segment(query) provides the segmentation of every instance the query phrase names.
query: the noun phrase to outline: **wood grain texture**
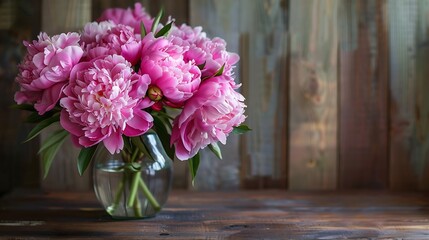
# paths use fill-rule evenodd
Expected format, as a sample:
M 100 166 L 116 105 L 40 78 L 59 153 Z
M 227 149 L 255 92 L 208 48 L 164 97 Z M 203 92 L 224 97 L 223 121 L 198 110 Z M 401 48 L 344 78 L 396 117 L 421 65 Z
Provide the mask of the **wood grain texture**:
M 92 193 L 73 193 L 69 192 L 45 193 L 16 193 L 0 201 L 0 239 L 47 239 L 175 239 L 427 239 L 429 235 L 427 217 L 429 213 L 429 197 L 421 193 L 395 194 L 375 192 L 299 192 L 271 191 L 221 192 L 192 192 L 182 191 L 172 193 L 166 206 L 156 217 L 142 220 L 126 221 L 113 221 L 101 208 Z
M 164 16 L 163 18 L 164 22 L 167 22 L 170 15 L 175 21 L 176 25 L 180 25 L 184 23 L 189 24 L 189 8 L 190 10 L 189 1 L 191 0 L 177 0 L 173 1 L 169 0 L 159 0 L 155 1 L 151 0 L 143 0 L 142 3 L 148 9 L 152 16 L 156 16 L 162 7 L 164 10 Z
M 288 20 L 287 16 L 288 8 L 288 1 L 258 1 L 248 5 L 248 1 L 242 1 L 240 7 L 240 18 L 241 26 L 240 49 L 241 61 L 240 75 L 247 106 L 246 113 L 248 117 L 246 122 L 253 130 L 242 137 L 241 162 L 241 179 L 243 188 L 287 188 L 287 145 L 288 69 Z
M 155 1 L 151 0 L 143 0 L 139 1 L 131 0 L 123 0 L 119 1 L 113 0 L 93 0 L 92 3 L 93 7 L 92 9 L 93 19 L 96 20 L 102 13 L 105 9 L 110 8 L 134 8 L 134 4 L 137 2 L 141 2 L 146 11 L 154 18 L 161 8 L 164 8 L 164 16 L 161 21 L 163 23 L 167 22 L 169 16 L 175 19 L 176 24 L 188 23 L 189 9 L 188 0 L 177 0 L 173 1 L 167 0 L 159 0 Z
M 22 111 L 9 108 L 14 103 L 14 94 L 19 88 L 15 81 L 15 77 L 18 72 L 18 64 L 22 59 L 25 53 L 23 49 L 22 41 L 34 38 L 40 30 L 40 13 L 41 1 L 33 1 L 30 6 L 27 1 L 23 0 L 11 1 L 1 1 L 0 6 L 0 95 L 0 185 L 0 195 L 4 192 L 16 187 L 39 187 L 39 172 L 37 171 L 39 164 L 36 156 L 38 145 L 37 141 L 32 143 L 22 144 L 31 129 L 32 125 L 23 123 L 27 115 Z
M 242 92 L 245 96 L 248 107 L 246 111 L 247 118 L 246 123 L 254 130 L 243 136 L 240 151 L 238 149 L 240 144 L 236 136 L 230 135 L 226 146 L 222 146 L 225 158 L 221 162 L 209 153 L 204 155 L 200 167 L 199 173 L 201 177 L 197 178 L 197 188 L 216 189 L 238 188 L 241 178 L 241 186 L 247 188 L 276 187 L 286 187 L 287 162 L 286 157 L 286 128 L 287 97 L 281 92 L 286 92 L 287 82 L 286 74 L 287 42 L 286 1 L 253 1 L 250 5 L 248 1 L 216 0 L 196 1 L 190 1 L 190 23 L 194 26 L 201 25 L 210 38 L 217 36 L 224 38 L 228 44 L 228 51 L 237 52 L 241 55 L 239 66 L 235 70 L 237 81 L 243 84 Z
M 68 1 L 42 0 L 42 30 L 52 35 L 70 31 L 79 31 L 87 22 L 91 21 L 91 0 L 72 0 Z M 79 176 L 77 168 L 77 159 L 80 149 L 73 146 L 70 139 L 67 139 L 63 146 L 59 150 L 51 166 L 50 172 L 46 179 L 42 180 L 41 185 L 44 190 L 92 190 L 92 184 L 90 171 L 87 171 L 83 176 Z M 48 129 L 41 134 L 41 142 L 45 141 L 54 130 L 61 128 L 59 124 Z M 40 168 L 42 170 L 42 163 Z
M 335 0 L 324 1 L 296 0 L 290 0 L 290 22 L 291 44 L 290 69 L 289 147 L 289 189 L 335 189 L 337 185 L 337 153 L 338 149 L 337 136 L 337 114 L 338 110 L 337 101 L 338 83 L 337 85 L 338 39 L 337 17 L 339 1 Z
M 339 67 L 340 71 L 339 126 L 339 187 L 344 189 L 351 188 L 388 188 L 388 182 L 388 81 L 388 47 L 386 13 L 386 1 L 366 0 L 364 1 L 341 1 L 339 20 L 340 42 L 340 56 Z
M 101 16 L 102 12 L 108 8 L 133 8 L 135 3 L 138 1 L 130 0 L 123 0 L 119 1 L 111 0 L 92 0 L 92 18 L 94 21 L 98 19 Z M 142 6 L 147 10 L 147 6 L 146 5 Z
M 429 21 L 429 2 L 417 0 L 400 1 L 396 0 L 389 0 L 388 5 L 390 48 L 390 118 L 390 183 L 392 189 L 429 189 L 429 138 L 429 83 L 428 79 L 429 71 L 427 64 L 429 57 L 429 37 L 428 33 Z
M 189 4 L 190 8 L 189 12 L 190 14 L 189 22 L 191 26 L 202 26 L 208 37 L 212 38 L 217 36 L 223 38 L 227 43 L 227 50 L 233 52 L 238 52 L 239 33 L 240 29 L 239 22 L 241 2 L 228 0 L 190 0 Z M 238 148 L 239 142 L 237 136 L 229 135 L 226 145 L 219 144 L 223 153 L 223 159 L 220 160 L 206 148 L 202 153 L 198 174 L 193 189 L 198 190 L 231 189 L 238 189 L 240 182 L 239 174 L 240 158 Z M 238 67 L 234 71 L 236 75 L 240 72 Z
M 79 31 L 87 22 L 91 21 L 91 6 L 92 1 L 88 0 L 72 0 L 64 1 L 46 0 L 42 0 L 42 30 L 46 32 L 51 35 L 58 34 L 63 32 L 74 31 Z

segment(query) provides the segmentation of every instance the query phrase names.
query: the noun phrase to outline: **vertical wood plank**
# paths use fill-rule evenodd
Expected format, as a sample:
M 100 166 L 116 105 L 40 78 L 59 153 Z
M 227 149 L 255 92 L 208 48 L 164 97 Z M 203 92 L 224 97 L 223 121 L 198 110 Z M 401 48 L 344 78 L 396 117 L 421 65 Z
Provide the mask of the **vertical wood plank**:
M 287 138 L 288 64 L 288 5 L 288 1 L 267 1 L 253 1 L 251 5 L 248 1 L 242 1 L 240 7 L 241 36 L 240 43 L 241 64 L 240 75 L 247 106 L 246 112 L 248 116 L 247 123 L 253 130 L 242 137 L 241 156 L 241 179 L 243 188 L 287 188 Z
M 410 190 L 415 189 L 429 189 L 429 142 L 429 83 L 428 79 L 429 73 L 427 64 L 429 57 L 429 37 L 428 33 L 429 25 L 429 2 L 422 0 L 389 0 L 388 5 L 390 49 L 390 97 L 390 114 L 391 119 L 390 126 L 390 184 L 392 189 Z
M 111 0 L 92 0 L 92 18 L 94 21 L 101 16 L 102 13 L 105 9 L 110 8 L 133 8 L 136 1 L 132 0 L 123 0 L 119 1 Z M 142 4 L 145 9 L 148 10 L 146 4 Z
M 177 0 L 173 1 L 169 0 L 159 0 L 155 1 L 151 0 L 143 0 L 143 5 L 146 6 L 150 13 L 154 16 L 159 12 L 161 8 L 163 8 L 165 13 L 163 18 L 164 22 L 167 22 L 169 16 L 171 16 L 176 21 L 174 22 L 178 25 L 182 25 L 180 24 L 185 23 L 189 24 L 189 0 Z
M 9 108 L 14 102 L 14 94 L 19 88 L 14 80 L 18 72 L 18 64 L 22 59 L 25 53 L 23 49 L 22 41 L 35 38 L 40 30 L 40 14 L 41 0 L 29 2 L 24 0 L 7 0 L 0 3 L 0 108 L 0 195 L 4 192 L 10 190 L 14 187 L 34 188 L 39 186 L 39 173 L 37 170 L 39 165 L 36 154 L 38 149 L 38 145 L 37 141 L 24 144 L 22 143 L 32 126 L 24 121 L 27 116 L 25 112 Z
M 173 1 L 169 0 L 159 0 L 155 1 L 151 0 L 143 0 L 139 1 L 131 0 L 124 0 L 120 1 L 112 0 L 93 0 L 92 3 L 93 7 L 92 9 L 93 19 L 96 20 L 106 8 L 118 7 L 119 8 L 133 8 L 136 2 L 141 2 L 146 11 L 151 14 L 154 18 L 161 8 L 164 8 L 164 16 L 161 22 L 166 22 L 169 16 L 175 19 L 176 24 L 188 23 L 189 17 L 189 0 L 177 0 Z
M 91 20 L 91 0 L 72 0 L 68 1 L 46 0 L 42 0 L 42 30 L 51 35 L 58 34 L 62 32 L 73 31 L 77 31 L 81 29 L 83 25 Z M 90 190 L 92 189 L 90 169 L 83 176 L 79 176 L 76 163 L 79 152 L 79 149 L 74 147 L 69 138 L 60 149 L 52 164 L 49 174 L 46 179 L 42 180 L 41 185 L 43 189 L 48 190 Z M 59 126 L 55 126 L 42 134 L 41 139 L 42 142 Z
M 237 136 L 230 135 L 227 145 L 222 147 L 225 159 L 219 161 L 209 153 L 205 154 L 200 164 L 199 175 L 196 182 L 198 189 L 220 189 L 238 188 L 241 178 L 241 185 L 246 188 L 279 187 L 286 187 L 287 164 L 286 159 L 286 128 L 287 99 L 282 92 L 286 92 L 287 82 L 287 69 L 286 65 L 287 55 L 287 1 L 275 1 L 215 0 L 192 0 L 190 4 L 190 16 L 191 24 L 195 26 L 201 25 L 210 37 L 220 36 L 227 41 L 229 51 L 238 52 L 241 56 L 239 65 L 235 70 L 237 81 L 243 83 L 242 91 L 246 98 L 247 110 L 246 108 L 247 124 L 254 130 L 244 135 L 240 144 Z
M 337 61 L 338 39 L 337 26 L 338 0 L 315 1 L 307 0 L 290 0 L 291 60 L 289 128 L 290 147 L 289 154 L 289 189 L 335 189 L 337 185 L 337 114 L 338 110 L 337 103 Z
M 377 0 L 367 0 L 363 1 L 341 1 L 339 20 L 340 34 L 340 97 L 339 101 L 340 109 L 339 122 L 340 126 L 339 143 L 339 188 L 387 188 L 388 182 L 387 135 L 388 99 L 388 48 L 385 9 L 386 2 Z
M 227 51 L 238 52 L 239 26 L 238 17 L 240 13 L 240 1 L 222 0 L 190 0 L 189 18 L 191 27 L 202 26 L 208 37 L 212 38 L 216 36 L 224 38 L 227 43 Z M 195 183 L 194 190 L 201 190 L 230 189 L 235 189 L 239 188 L 239 169 L 240 163 L 239 161 L 238 140 L 237 136 L 230 135 L 226 145 L 219 144 L 223 153 L 223 160 L 217 159 L 209 150 L 205 149 L 202 154 L 197 177 Z M 236 68 L 234 71 L 237 76 L 240 70 Z

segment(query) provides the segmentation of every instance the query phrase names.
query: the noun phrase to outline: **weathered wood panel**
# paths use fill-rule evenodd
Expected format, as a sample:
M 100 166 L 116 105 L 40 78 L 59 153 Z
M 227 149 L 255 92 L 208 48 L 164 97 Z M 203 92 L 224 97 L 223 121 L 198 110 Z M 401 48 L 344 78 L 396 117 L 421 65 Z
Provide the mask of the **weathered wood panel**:
M 85 24 L 91 20 L 91 0 L 72 0 L 68 1 L 46 0 L 42 0 L 42 31 L 44 31 L 51 35 L 58 34 L 62 32 L 73 31 L 79 31 Z M 92 190 L 91 171 L 87 171 L 83 176 L 79 176 L 77 169 L 77 157 L 80 150 L 74 147 L 69 138 L 60 149 L 52 164 L 49 174 L 46 179 L 42 180 L 41 185 L 43 189 L 50 190 L 63 190 L 67 189 L 74 190 Z M 47 131 L 41 134 L 41 139 L 42 143 L 55 129 L 61 128 L 58 123 L 58 126 L 54 126 Z
M 226 40 L 229 51 L 238 52 L 239 30 L 239 26 L 240 10 L 241 2 L 228 0 L 190 0 L 189 5 L 189 25 L 194 26 L 202 26 L 208 37 L 212 38 L 216 36 L 222 37 Z M 194 189 L 204 190 L 223 189 L 235 189 L 239 188 L 240 180 L 239 176 L 240 158 L 238 147 L 238 137 L 232 135 L 228 138 L 227 145 L 220 144 L 223 154 L 223 160 L 219 160 L 207 149 L 202 153 L 198 174 L 195 183 Z M 234 70 L 236 75 L 239 73 L 239 67 Z
M 237 81 L 243 83 L 242 91 L 247 99 L 245 103 L 249 106 L 246 111 L 247 123 L 254 130 L 244 136 L 240 152 L 237 151 L 239 144 L 237 136 L 230 135 L 227 146 L 222 146 L 225 160 L 219 161 L 209 153 L 205 154 L 201 163 L 198 177 L 196 182 L 199 189 L 228 188 L 237 188 L 241 178 L 241 185 L 246 188 L 277 187 L 286 187 L 287 164 L 286 159 L 286 125 L 287 97 L 281 92 L 286 92 L 287 82 L 287 69 L 286 65 L 287 47 L 287 23 L 286 13 L 287 1 L 255 1 L 251 2 L 247 1 L 218 0 L 190 1 L 191 24 L 195 26 L 201 25 L 210 37 L 220 36 L 227 41 L 229 51 L 238 52 L 241 56 L 240 65 L 235 70 Z
M 390 89 L 391 93 L 390 104 L 391 117 L 390 128 L 390 184 L 393 189 L 429 189 L 429 134 L 429 83 L 428 79 L 429 73 L 428 63 L 429 55 L 429 17 L 429 2 L 422 0 L 388 0 L 390 51 Z
M 30 6 L 26 0 L 7 0 L 0 3 L 0 111 L 0 194 L 14 187 L 35 187 L 39 186 L 39 180 L 38 163 L 36 155 L 38 146 L 37 142 L 22 144 L 22 143 L 32 126 L 23 122 L 27 114 L 21 111 L 8 108 L 14 103 L 14 92 L 19 89 L 14 80 L 18 70 L 17 65 L 21 60 L 25 53 L 23 48 L 22 41 L 34 38 L 40 30 L 40 13 L 41 1 L 33 1 Z
M 176 24 L 188 23 L 189 9 L 188 4 L 189 0 L 173 0 L 175 1 L 167 0 L 159 0 L 155 1 L 151 0 L 143 0 L 139 1 L 131 0 L 124 0 L 120 1 L 112 0 L 92 0 L 92 11 L 94 20 L 98 18 L 105 9 L 114 7 L 127 8 L 129 7 L 132 8 L 134 7 L 134 3 L 141 2 L 143 7 L 154 17 L 158 12 L 162 8 L 164 8 L 164 16 L 161 22 L 166 22 L 169 16 L 175 19 Z
M 241 137 L 231 136 L 226 146 L 222 146 L 225 160 L 220 161 L 208 151 L 204 154 L 195 190 L 277 187 L 295 189 L 373 188 L 412 189 L 429 189 L 429 125 L 429 69 L 426 65 L 429 58 L 429 0 L 328 0 L 324 1 L 306 0 L 201 0 L 159 1 L 143 0 L 143 6 L 154 16 L 162 5 L 166 11 L 164 22 L 170 14 L 178 24 L 186 22 L 193 26 L 201 25 L 210 37 L 220 36 L 228 41 L 228 49 L 241 54 L 241 61 L 235 70 L 238 82 L 243 82 L 242 92 L 247 99 L 247 123 L 254 130 Z M 10 61 L 1 64 L 0 74 L 3 94 L 1 115 L 5 117 L 0 122 L 7 124 L 0 131 L 1 144 L 0 177 L 0 191 L 12 185 L 38 186 L 39 171 L 35 171 L 35 153 L 38 144 L 19 145 L 30 127 L 16 119 L 23 119 L 22 112 L 6 109 L 12 101 L 16 86 L 12 84 L 16 69 L 12 67 L 17 61 L 14 56 L 21 54 L 15 46 L 23 39 L 32 39 L 31 28 L 28 19 L 10 15 L 4 9 L 13 5 L 15 10 L 26 14 L 31 7 L 40 15 L 39 1 L 28 3 L 7 0 L 0 3 L 0 24 L 2 57 Z M 97 18 L 104 9 L 110 7 L 132 7 L 135 1 L 91 0 L 62 1 L 43 0 L 43 29 L 52 34 L 79 28 L 92 17 Z M 46 189 L 87 189 L 91 188 L 89 176 L 83 177 L 77 176 L 75 160 L 78 151 L 67 149 L 60 153 L 62 160 L 55 161 L 50 176 L 42 183 Z M 189 187 L 187 164 L 176 160 L 174 186 L 184 188 Z
M 338 86 L 337 82 L 338 44 L 337 17 L 339 1 L 335 0 L 323 1 L 299 0 L 290 0 L 290 22 L 291 42 L 290 75 L 289 148 L 289 189 L 335 189 L 337 185 L 337 153 L 338 149 L 337 140 L 337 92 Z
M 287 188 L 287 140 L 288 72 L 288 14 L 288 1 L 258 1 L 248 5 L 248 1 L 242 1 L 240 7 L 241 37 L 240 41 L 241 67 L 240 71 L 244 94 L 247 99 L 247 123 L 253 130 L 242 137 L 241 162 L 241 168 L 242 184 L 244 188 Z
M 111 0 L 92 0 L 92 18 L 94 21 L 101 16 L 102 12 L 106 9 L 115 7 L 116 8 L 126 8 L 130 7 L 133 8 L 136 1 L 132 0 L 123 0 L 119 1 Z M 146 4 L 144 7 L 147 10 Z
M 388 84 L 388 47 L 386 15 L 385 9 L 386 1 L 373 0 L 357 1 L 341 1 L 339 20 L 340 42 L 340 56 L 339 67 L 340 71 L 339 88 L 339 129 L 339 188 L 386 188 L 388 184 Z

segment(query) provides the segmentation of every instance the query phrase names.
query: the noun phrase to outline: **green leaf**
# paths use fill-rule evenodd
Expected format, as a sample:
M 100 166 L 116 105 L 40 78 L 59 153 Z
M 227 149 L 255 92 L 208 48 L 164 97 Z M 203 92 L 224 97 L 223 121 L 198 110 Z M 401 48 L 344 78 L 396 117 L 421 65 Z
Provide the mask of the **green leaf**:
M 189 167 L 192 178 L 192 185 L 194 185 L 194 181 L 197 174 L 197 171 L 199 166 L 200 160 L 200 156 L 199 151 L 195 156 L 189 159 L 188 160 Z
M 64 142 L 66 138 L 65 137 L 60 140 L 54 143 L 50 146 L 44 149 L 40 154 L 42 162 L 43 168 L 43 178 L 47 178 L 46 177 L 48 174 L 53 160 L 59 149 Z
M 163 36 L 167 36 L 172 26 L 173 22 L 174 23 L 173 21 L 171 22 L 166 25 L 159 31 L 158 32 L 157 34 L 156 32 L 155 38 L 157 38 Z
M 164 109 L 163 109 L 164 111 L 158 111 L 153 114 L 155 114 L 159 116 L 165 123 L 165 121 L 170 122 L 167 120 L 174 120 L 174 117 L 170 116 L 168 113 L 164 112 L 166 110 Z
M 47 117 L 43 115 L 39 115 L 37 112 L 33 112 L 26 118 L 25 122 L 32 123 L 37 123 L 42 121 L 43 120 L 47 119 Z
M 131 145 L 130 140 L 127 136 L 123 135 L 123 139 L 124 145 L 125 150 L 129 153 L 132 153 L 132 149 Z
M 205 62 L 199 65 L 196 66 L 201 70 L 204 69 L 204 68 L 206 64 L 206 60 Z
M 158 14 L 154 20 L 152 25 L 151 30 L 154 34 L 155 32 L 157 27 L 164 13 L 164 9 L 162 7 L 161 9 L 158 13 Z
M 38 152 L 39 153 L 43 152 L 44 151 L 48 148 L 60 141 L 61 141 L 68 136 L 68 132 L 66 130 L 62 129 L 56 131 L 52 134 L 50 136 L 42 145 Z
M 232 133 L 237 134 L 242 134 L 252 130 L 253 129 L 251 129 L 246 125 L 239 125 L 241 126 L 234 127 Z
M 36 111 L 36 110 L 33 105 L 29 104 L 14 104 L 10 106 L 10 108 L 15 109 L 30 111 Z
M 57 122 L 60 120 L 60 113 L 56 113 L 51 117 L 46 119 L 37 124 L 30 132 L 27 137 L 27 139 L 23 142 L 27 142 L 29 141 L 40 134 L 42 130 L 51 125 L 52 123 Z
M 82 148 L 79 154 L 78 159 L 78 171 L 80 175 L 84 175 L 83 174 L 88 166 L 97 148 L 97 145 L 94 146 L 86 148 Z
M 214 77 L 218 76 L 222 75 L 224 70 L 225 64 L 225 62 L 220 69 L 216 72 L 214 76 L 216 76 Z
M 159 115 L 153 115 L 154 121 L 154 125 L 156 129 L 156 133 L 157 133 L 166 152 L 169 157 L 173 160 L 174 160 L 175 151 L 174 146 L 170 146 L 170 143 L 171 135 L 168 133 L 167 128 L 165 124 L 162 120 Z
M 143 39 L 147 34 L 145 26 L 143 20 L 140 24 L 141 35 L 141 39 Z
M 131 138 L 132 143 L 141 151 L 139 152 L 141 152 L 148 157 L 153 160 L 153 158 L 151 154 L 149 152 L 146 147 L 143 143 L 140 137 L 135 137 Z
M 52 111 L 49 111 L 42 115 L 39 115 L 38 112 L 33 112 L 29 115 L 25 121 L 29 123 L 38 123 L 53 116 L 56 112 Z
M 209 143 L 209 148 L 220 160 L 222 159 L 222 155 L 221 150 L 218 145 L 217 142 L 215 142 L 210 144 Z

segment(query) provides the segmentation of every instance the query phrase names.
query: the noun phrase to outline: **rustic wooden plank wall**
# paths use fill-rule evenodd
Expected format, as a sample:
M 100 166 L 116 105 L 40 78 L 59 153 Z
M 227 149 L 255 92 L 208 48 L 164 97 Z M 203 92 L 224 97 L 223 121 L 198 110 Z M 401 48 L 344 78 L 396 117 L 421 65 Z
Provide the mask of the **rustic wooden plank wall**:
M 196 181 L 198 189 L 229 188 L 237 188 L 241 186 L 247 188 L 286 187 L 287 166 L 285 149 L 286 131 L 287 127 L 286 114 L 287 99 L 285 94 L 287 90 L 287 26 L 287 1 L 254 1 L 250 2 L 245 0 L 238 1 L 222 0 L 190 0 L 190 24 L 196 26 L 201 25 L 210 37 L 222 37 L 227 41 L 229 51 L 241 53 L 240 65 L 235 70 L 237 81 L 243 83 L 242 91 L 246 97 L 248 123 L 254 130 L 242 137 L 242 143 L 239 151 L 238 137 L 230 135 L 226 146 L 221 146 L 224 152 L 224 159 L 220 162 L 210 153 L 205 154 L 200 164 L 199 176 Z
M 162 7 L 165 12 L 164 17 L 161 21 L 165 22 L 168 18 L 168 16 L 172 16 L 175 20 L 177 24 L 187 23 L 189 19 L 189 6 L 188 4 L 189 0 L 177 0 L 173 1 L 169 0 L 143 0 L 139 1 L 133 0 L 123 0 L 119 1 L 115 0 L 92 0 L 92 15 L 94 20 L 98 18 L 106 8 L 118 7 L 123 8 L 134 7 L 135 2 L 141 2 L 143 7 L 154 17 Z
M 23 122 L 26 116 L 22 111 L 10 109 L 9 106 L 14 103 L 13 99 L 14 93 L 18 88 L 14 81 L 17 70 L 17 65 L 23 56 L 23 50 L 22 41 L 34 38 L 38 33 L 40 29 L 40 13 L 41 1 L 37 0 L 32 2 L 32 5 L 28 5 L 28 1 L 22 0 L 8 0 L 0 2 L 0 106 L 0 191 L 0 195 L 16 186 L 31 187 L 39 187 L 39 172 L 33 170 L 38 168 L 38 163 L 36 155 L 38 146 L 37 144 L 21 144 L 23 140 L 30 130 L 31 126 Z
M 386 188 L 388 184 L 388 83 L 388 49 L 387 28 L 385 20 L 387 16 L 385 11 L 386 1 L 373 0 L 365 1 L 341 1 L 339 12 L 339 29 L 340 33 L 339 52 L 339 90 L 340 96 L 338 101 L 339 107 L 339 173 L 338 180 L 340 188 Z
M 429 69 L 426 65 L 429 59 L 429 0 L 258 0 L 204 0 L 156 1 L 144 0 L 143 4 L 153 16 L 163 5 L 167 14 L 173 16 L 178 24 L 186 22 L 194 26 L 201 25 L 210 37 L 218 36 L 227 40 L 229 51 L 238 52 L 241 56 L 240 64 L 235 70 L 237 81 L 243 83 L 242 92 L 246 96 L 248 123 L 253 131 L 241 137 L 233 136 L 228 139 L 228 145 L 222 146 L 224 159 L 220 161 L 207 151 L 203 156 L 195 187 L 190 186 L 186 163 L 175 162 L 175 187 L 202 190 L 250 188 L 325 189 L 349 189 L 360 188 L 422 190 L 429 189 L 429 80 Z M 0 186 L 11 178 L 3 172 L 21 172 L 21 164 L 28 164 L 31 160 L 23 160 L 7 151 L 11 146 L 2 141 L 2 157 L 21 159 L 15 164 L 0 159 Z M 55 32 L 64 31 L 65 27 L 88 15 L 88 8 L 71 16 L 74 7 L 67 7 L 67 23 L 50 20 L 43 22 L 44 29 Z M 107 7 L 131 7 L 135 1 L 87 0 L 92 6 L 92 19 L 96 18 Z M 13 135 L 23 139 L 22 132 L 5 132 L 4 128 L 0 132 L 5 139 Z M 63 2 L 44 0 L 53 3 L 44 6 L 51 9 L 56 4 L 76 4 L 83 0 Z M 54 167 L 54 171 L 60 173 L 70 170 L 63 167 Z M 32 182 L 38 173 L 31 172 L 27 181 Z M 68 184 L 68 188 L 80 189 L 81 184 Z M 57 19 L 49 14 L 43 19 Z M 13 91 L 6 90 L 10 99 Z M 34 151 L 37 146 L 27 146 Z M 60 14 L 61 10 L 55 10 L 54 14 Z M 76 169 L 73 160 L 70 167 Z
M 337 116 L 338 112 L 337 101 L 338 83 L 337 78 L 338 54 L 337 50 L 338 42 L 337 16 L 339 4 L 337 0 L 320 1 L 304 0 L 290 0 L 290 28 L 291 40 L 290 81 L 289 142 L 289 189 L 335 189 L 337 185 Z
M 390 0 L 387 7 L 389 27 L 390 49 L 390 119 L 390 177 L 391 187 L 395 189 L 429 189 L 429 144 L 429 71 L 427 66 L 429 58 L 429 17 L 429 2 L 422 0 L 409 0 L 405 1 L 395 0 Z
M 190 0 L 189 4 L 190 8 L 190 25 L 195 26 L 202 26 L 208 37 L 220 36 L 226 40 L 229 48 L 232 51 L 238 52 L 239 31 L 240 27 L 238 19 L 240 19 L 240 8 L 243 4 L 239 1 L 217 0 Z M 228 139 L 228 144 L 225 146 L 220 146 L 223 152 L 223 160 L 219 160 L 209 151 L 204 151 L 201 157 L 199 171 L 193 189 L 197 189 L 206 190 L 223 188 L 228 189 L 235 189 L 239 188 L 240 180 L 239 170 L 240 160 L 238 149 L 238 139 L 233 137 Z M 239 72 L 239 69 L 234 69 L 236 74 Z

